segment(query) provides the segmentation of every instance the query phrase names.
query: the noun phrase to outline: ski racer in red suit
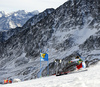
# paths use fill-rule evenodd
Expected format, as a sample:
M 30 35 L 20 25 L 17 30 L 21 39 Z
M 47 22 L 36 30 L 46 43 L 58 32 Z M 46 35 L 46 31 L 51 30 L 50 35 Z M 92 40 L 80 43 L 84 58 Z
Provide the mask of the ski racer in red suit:
M 86 66 L 82 59 L 78 56 L 75 56 L 77 57 L 73 60 L 69 61 L 69 63 L 73 62 L 77 62 L 79 64 L 77 65 L 76 66 L 76 70 L 78 70 L 82 68 L 86 68 Z

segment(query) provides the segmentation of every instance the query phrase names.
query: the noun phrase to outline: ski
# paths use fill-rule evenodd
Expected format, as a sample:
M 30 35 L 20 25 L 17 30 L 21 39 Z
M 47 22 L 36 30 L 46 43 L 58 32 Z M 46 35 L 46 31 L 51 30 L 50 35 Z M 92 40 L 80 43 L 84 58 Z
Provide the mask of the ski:
M 67 72 L 61 72 L 57 74 L 55 73 L 51 75 L 54 75 L 59 76 L 68 74 L 69 73 L 71 72 L 69 71 Z
M 86 69 L 84 70 L 72 71 L 65 72 L 61 72 L 57 74 L 55 73 L 56 74 L 51 74 L 54 75 L 59 76 L 64 75 L 76 73 L 78 73 L 83 72 L 88 70 Z

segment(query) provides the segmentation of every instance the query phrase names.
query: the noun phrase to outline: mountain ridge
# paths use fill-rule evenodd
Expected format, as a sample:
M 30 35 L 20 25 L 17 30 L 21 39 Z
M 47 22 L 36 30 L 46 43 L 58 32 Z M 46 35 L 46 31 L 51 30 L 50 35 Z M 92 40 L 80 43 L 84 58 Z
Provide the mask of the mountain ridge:
M 32 12 L 26 12 L 23 10 L 18 10 L 18 11 L 10 13 L 5 13 L 4 11 L 0 11 L 0 16 L 1 14 L 0 19 L 0 31 L 8 30 L 12 28 L 21 27 L 22 27 L 27 20 L 33 16 L 39 14 L 39 12 L 37 10 Z
M 40 13 L 36 15 L 33 15 L 22 27 L 18 27 L 11 29 L 10 29 L 6 31 L 1 31 L 0 34 L 1 38 L 0 36 L 0 41 L 3 42 L 10 38 L 11 36 L 15 35 L 20 32 L 21 32 L 26 29 L 27 29 L 28 26 L 28 28 L 32 25 L 30 24 L 34 25 L 38 22 L 40 21 L 49 14 L 55 10 L 53 8 L 49 8 Z M 23 10 L 22 13 L 23 15 L 23 11 L 25 13 Z M 19 12 L 20 14 L 20 11 Z M 29 13 L 28 12 L 28 14 L 29 14 Z
M 8 73 L 8 76 L 13 78 L 17 76 L 18 78 L 23 79 L 28 79 L 37 78 L 38 74 L 39 76 L 40 66 L 39 68 L 40 62 L 39 63 L 40 56 L 39 58 L 40 49 L 41 49 L 45 52 L 48 48 L 49 50 L 49 60 L 50 64 L 49 65 L 50 75 L 54 73 L 56 68 L 55 66 L 54 59 L 63 59 L 63 61 L 66 66 L 68 61 L 75 58 L 77 52 L 87 59 L 88 61 L 91 60 L 95 59 L 96 56 L 99 60 L 100 59 L 99 56 L 95 55 L 94 56 L 90 58 L 88 58 L 88 55 L 93 54 L 93 51 L 96 50 L 95 54 L 100 51 L 96 48 L 88 51 L 88 46 L 90 42 L 92 43 L 90 37 L 94 35 L 99 32 L 100 26 L 100 21 L 99 17 L 100 11 L 99 6 L 100 8 L 100 1 L 98 0 L 94 1 L 90 0 L 69 0 L 69 1 L 65 3 L 56 9 L 50 14 L 45 17 L 34 25 L 27 27 L 21 32 L 14 36 L 13 36 L 6 41 L 2 43 L 0 43 L 1 44 L 0 51 L 0 59 L 1 57 L 0 66 L 1 68 L 6 70 L 10 68 L 15 70 L 13 71 Z M 99 37 L 94 44 L 98 47 L 99 43 Z M 46 74 L 46 68 L 44 69 L 43 67 L 41 68 L 45 70 L 42 73 L 43 76 L 47 75 Z M 45 66 L 47 64 L 44 62 L 43 66 Z M 86 50 L 82 49 L 86 46 Z M 63 64 L 62 68 L 66 68 L 65 67 Z M 25 65 L 25 67 L 21 68 L 21 67 Z M 94 42 L 95 40 L 92 39 Z M 91 47 L 92 48 L 93 44 Z M 87 2 L 87 6 L 86 4 Z

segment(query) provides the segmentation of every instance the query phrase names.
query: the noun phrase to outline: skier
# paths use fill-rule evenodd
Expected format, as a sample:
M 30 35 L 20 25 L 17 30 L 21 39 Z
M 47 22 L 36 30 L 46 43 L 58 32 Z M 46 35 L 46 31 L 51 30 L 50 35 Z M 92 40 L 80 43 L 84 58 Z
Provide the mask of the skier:
M 78 65 L 76 65 L 76 70 L 80 70 L 78 69 L 82 68 L 82 64 L 83 60 L 78 56 L 75 58 L 80 60 L 77 61 Z
M 75 56 L 77 57 L 73 60 L 69 61 L 69 63 L 73 62 L 77 62 L 76 69 L 77 70 L 81 69 L 82 68 L 86 68 L 86 65 L 84 61 L 83 63 L 83 61 L 79 56 Z

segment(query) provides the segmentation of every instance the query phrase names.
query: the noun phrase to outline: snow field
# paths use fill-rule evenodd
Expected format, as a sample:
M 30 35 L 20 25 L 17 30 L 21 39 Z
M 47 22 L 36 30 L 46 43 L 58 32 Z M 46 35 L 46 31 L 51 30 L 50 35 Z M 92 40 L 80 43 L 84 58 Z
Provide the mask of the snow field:
M 40 78 L 27 81 L 26 81 L 15 83 L 3 85 L 0 85 L 0 87 L 100 87 L 100 61 L 97 65 L 89 67 L 88 70 L 88 71 L 73 73 L 68 75 L 64 75 L 56 77 L 57 76 L 44 77 Z

